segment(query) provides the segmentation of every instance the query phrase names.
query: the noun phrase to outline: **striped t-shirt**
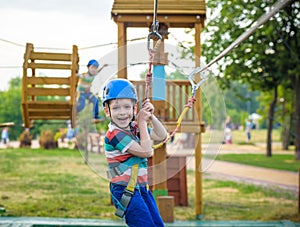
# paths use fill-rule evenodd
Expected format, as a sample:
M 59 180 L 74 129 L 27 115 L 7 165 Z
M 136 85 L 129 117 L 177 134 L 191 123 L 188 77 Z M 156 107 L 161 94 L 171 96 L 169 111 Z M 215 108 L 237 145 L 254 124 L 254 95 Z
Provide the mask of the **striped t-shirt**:
M 134 164 L 139 163 L 139 168 L 138 173 L 137 184 L 140 186 L 144 186 L 148 183 L 147 180 L 148 176 L 147 172 L 148 170 L 147 158 L 143 158 L 139 157 L 133 155 L 127 151 L 134 141 L 139 142 L 139 132 L 138 127 L 136 123 L 131 123 L 130 130 L 125 130 L 118 127 L 112 123 L 110 123 L 109 128 L 106 134 L 104 142 L 104 147 L 109 169 L 118 166 L 118 169 L 122 170 L 121 175 L 117 175 L 111 178 L 110 181 L 111 183 L 115 183 L 123 185 L 127 185 L 130 179 L 131 173 L 131 168 Z M 150 132 L 150 129 L 147 130 Z
M 95 77 L 96 76 L 91 75 L 88 73 L 83 73 L 78 75 L 79 79 L 77 87 L 77 91 L 84 93 L 85 92 L 90 89 L 90 88 Z

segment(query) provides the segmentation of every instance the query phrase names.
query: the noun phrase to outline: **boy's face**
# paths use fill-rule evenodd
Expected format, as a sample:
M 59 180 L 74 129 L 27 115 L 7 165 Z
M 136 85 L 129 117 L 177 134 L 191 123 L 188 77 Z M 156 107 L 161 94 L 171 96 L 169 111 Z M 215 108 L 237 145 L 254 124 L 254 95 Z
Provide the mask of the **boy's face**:
M 88 67 L 88 71 L 90 75 L 96 75 L 97 73 L 98 68 L 95 66 L 91 65 Z
M 118 126 L 122 128 L 126 128 L 128 127 L 130 122 L 132 121 L 133 117 L 137 110 L 137 106 L 133 104 L 133 100 L 129 99 L 114 99 L 116 100 L 111 100 L 109 103 L 109 109 L 107 105 L 104 108 L 104 112 L 105 110 L 106 117 L 111 117 L 111 121 L 115 123 Z

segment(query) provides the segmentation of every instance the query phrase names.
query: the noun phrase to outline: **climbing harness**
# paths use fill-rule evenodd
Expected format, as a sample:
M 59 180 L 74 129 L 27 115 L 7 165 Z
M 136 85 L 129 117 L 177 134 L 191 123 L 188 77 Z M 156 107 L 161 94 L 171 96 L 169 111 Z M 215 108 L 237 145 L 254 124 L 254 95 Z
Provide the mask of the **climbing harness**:
M 123 218 L 123 217 L 130 202 L 134 194 L 135 186 L 137 181 L 138 171 L 139 164 L 136 164 L 132 166 L 131 171 L 131 176 L 127 186 L 124 191 L 120 200 L 118 204 L 117 211 L 116 209 L 115 215 L 121 218 Z

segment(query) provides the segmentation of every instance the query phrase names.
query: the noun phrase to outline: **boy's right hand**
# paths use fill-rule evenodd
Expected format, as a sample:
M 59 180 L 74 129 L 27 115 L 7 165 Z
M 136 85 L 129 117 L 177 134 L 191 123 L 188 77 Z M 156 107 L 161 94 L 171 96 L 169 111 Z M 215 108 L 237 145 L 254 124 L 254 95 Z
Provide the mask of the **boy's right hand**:
M 137 121 L 138 123 L 142 121 L 146 122 L 149 121 L 152 115 L 152 113 L 144 109 L 141 109 L 138 114 L 137 117 Z

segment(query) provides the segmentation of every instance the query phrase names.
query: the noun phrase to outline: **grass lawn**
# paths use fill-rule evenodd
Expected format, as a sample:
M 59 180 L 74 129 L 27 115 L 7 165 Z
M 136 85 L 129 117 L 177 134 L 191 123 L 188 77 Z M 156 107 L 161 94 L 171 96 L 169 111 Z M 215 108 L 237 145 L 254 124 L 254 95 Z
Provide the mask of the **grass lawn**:
M 255 129 L 257 130 L 252 130 L 251 135 L 251 143 L 265 143 L 267 138 L 267 130 L 265 129 Z M 244 130 L 233 130 L 232 133 L 232 138 L 233 144 L 247 144 L 246 141 L 246 134 Z M 208 130 L 208 131 L 202 134 L 203 143 L 207 143 L 209 142 L 211 138 L 210 137 L 214 136 L 216 133 L 222 137 L 222 138 L 219 139 L 223 139 L 224 134 L 223 131 L 213 130 Z M 273 130 L 272 133 L 272 141 L 275 142 L 279 142 L 281 141 L 280 136 L 280 131 L 278 130 Z
M 93 172 L 90 167 L 84 164 L 80 151 L 64 149 L 51 150 L 33 149 L 1 149 L 0 154 L 0 207 L 5 207 L 6 211 L 2 216 L 25 216 L 58 217 L 113 219 L 119 219 L 114 215 L 115 209 L 110 203 L 110 196 L 108 188 L 108 181 Z M 284 219 L 299 222 L 300 218 L 297 212 L 297 197 L 289 193 L 235 182 L 203 179 L 203 212 L 205 220 L 280 220 Z M 194 188 L 195 184 L 193 171 L 187 171 L 189 207 L 175 207 L 175 220 L 191 220 L 195 219 L 194 202 Z M 105 159 L 103 155 L 98 155 L 99 161 L 94 162 L 100 165 Z
M 295 160 L 294 155 L 295 154 L 273 154 L 272 157 L 268 157 L 267 158 L 265 154 L 221 154 L 216 157 L 216 161 L 217 160 L 232 162 L 249 165 L 262 167 L 275 169 L 282 170 L 297 172 L 300 167 L 300 161 Z

